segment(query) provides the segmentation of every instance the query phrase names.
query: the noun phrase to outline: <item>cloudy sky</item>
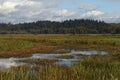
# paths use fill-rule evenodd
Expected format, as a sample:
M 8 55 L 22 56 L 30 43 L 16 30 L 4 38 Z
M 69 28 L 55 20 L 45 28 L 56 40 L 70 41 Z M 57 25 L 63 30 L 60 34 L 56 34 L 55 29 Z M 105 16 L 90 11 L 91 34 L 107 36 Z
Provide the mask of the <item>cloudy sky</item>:
M 41 20 L 61 21 L 71 19 L 83 19 L 81 18 L 87 19 L 104 20 L 105 22 L 109 22 L 111 23 L 116 22 L 116 23 L 120 22 L 120 0 L 0 0 L 0 22 L 10 22 L 14 23 L 31 22 Z

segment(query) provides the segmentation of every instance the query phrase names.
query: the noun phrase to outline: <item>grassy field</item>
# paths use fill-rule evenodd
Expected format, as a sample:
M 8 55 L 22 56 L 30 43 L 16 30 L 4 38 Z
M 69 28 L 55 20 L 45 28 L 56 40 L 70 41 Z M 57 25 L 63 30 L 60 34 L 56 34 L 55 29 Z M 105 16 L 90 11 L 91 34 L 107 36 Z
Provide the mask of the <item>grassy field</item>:
M 109 54 L 106 56 L 98 55 L 94 55 L 86 57 L 85 58 L 84 60 L 76 62 L 76 63 L 69 67 L 65 66 L 60 66 L 51 64 L 45 65 L 41 67 L 41 66 L 34 68 L 28 67 L 30 66 L 12 67 L 12 68 L 5 71 L 0 71 L 0 80 L 45 80 L 120 80 L 120 35 L 71 35 L 67 34 L 65 35 L 0 35 L 0 56 L 1 58 L 18 57 L 26 57 L 30 56 L 35 53 L 50 53 L 55 52 L 60 49 L 76 49 L 95 50 L 103 50 L 108 52 Z M 59 52 L 57 53 L 60 53 L 69 52 L 64 50 Z M 42 60 L 34 60 L 34 62 L 39 63 L 39 61 L 41 62 Z M 47 61 L 45 60 L 47 63 L 52 61 Z M 27 62 L 31 62 L 31 59 L 30 61 Z

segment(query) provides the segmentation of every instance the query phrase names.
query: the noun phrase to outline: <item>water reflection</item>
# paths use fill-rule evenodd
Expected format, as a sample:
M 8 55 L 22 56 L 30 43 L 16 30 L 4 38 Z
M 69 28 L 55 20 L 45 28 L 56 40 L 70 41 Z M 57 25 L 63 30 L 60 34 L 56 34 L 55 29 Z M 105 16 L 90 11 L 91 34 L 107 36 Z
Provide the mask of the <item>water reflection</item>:
M 76 61 L 82 59 L 82 57 L 77 55 L 80 55 L 78 54 L 83 55 L 96 55 L 97 54 L 101 55 L 105 55 L 108 53 L 104 51 L 89 50 L 76 50 L 72 49 L 72 51 L 71 49 L 69 53 L 62 54 L 64 53 L 60 54 L 54 54 L 56 53 L 52 54 L 43 54 L 45 53 L 41 54 L 34 54 L 30 57 L 24 58 L 4 58 L 0 59 L 0 67 L 2 70 L 5 69 L 9 68 L 13 66 L 18 66 L 23 65 L 28 63 L 19 62 L 19 60 L 35 59 L 57 59 L 58 61 L 54 63 L 60 65 L 64 65 L 69 66 Z M 72 55 L 73 57 L 69 59 L 68 59 L 62 58 L 64 59 L 60 58 L 58 58 L 56 57 L 62 56 L 66 56 L 69 55 L 67 56 Z

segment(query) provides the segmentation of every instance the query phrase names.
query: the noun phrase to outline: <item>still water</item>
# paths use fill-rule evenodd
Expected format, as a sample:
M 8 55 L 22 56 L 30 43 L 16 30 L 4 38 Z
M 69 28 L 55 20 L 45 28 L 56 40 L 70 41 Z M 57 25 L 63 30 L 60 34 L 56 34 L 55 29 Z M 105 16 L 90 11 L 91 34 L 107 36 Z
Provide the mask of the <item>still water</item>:
M 62 65 L 70 66 L 72 64 L 76 61 L 83 59 L 82 55 L 97 55 L 95 54 L 101 55 L 105 55 L 108 53 L 104 51 L 89 50 L 77 50 L 73 49 L 68 53 L 64 53 L 60 54 L 56 53 L 58 54 L 52 53 L 54 54 L 47 53 L 49 54 L 44 53 L 46 54 L 42 53 L 38 53 L 34 54 L 30 57 L 22 58 L 0 58 L 0 69 L 3 69 L 1 70 L 6 69 L 7 69 L 13 66 L 17 67 L 18 66 L 26 64 L 29 64 L 24 62 L 19 62 L 19 60 L 35 59 L 56 59 L 59 61 L 55 62 L 55 64 Z M 64 59 L 60 58 L 58 58 L 56 57 L 62 56 L 66 56 L 69 55 L 67 56 L 72 55 L 73 57 L 68 59 L 62 58 Z

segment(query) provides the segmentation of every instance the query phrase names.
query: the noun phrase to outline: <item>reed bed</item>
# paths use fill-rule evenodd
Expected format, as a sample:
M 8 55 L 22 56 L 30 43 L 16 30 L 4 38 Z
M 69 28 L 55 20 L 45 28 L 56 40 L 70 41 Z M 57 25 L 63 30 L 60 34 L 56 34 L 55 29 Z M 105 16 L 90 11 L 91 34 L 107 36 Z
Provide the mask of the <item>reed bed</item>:
M 4 72 L 0 72 L 0 79 L 3 80 L 10 80 L 8 79 L 13 80 L 120 80 L 120 63 L 118 62 L 113 62 L 110 58 L 99 56 L 95 55 L 97 56 L 91 56 L 87 57 L 84 61 L 79 61 L 75 63 L 75 64 L 70 67 L 64 66 L 53 65 L 49 64 L 50 65 L 45 65 L 37 67 L 32 67 L 32 68 L 28 66 L 14 67 Z
M 35 67 L 31 67 L 26 65 L 24 66 L 17 67 L 13 67 L 7 70 L 3 71 L 1 69 L 0 74 L 0 80 L 120 80 L 120 35 L 0 35 L 0 56 L 1 58 L 12 57 L 22 57 L 31 56 L 31 54 L 38 53 L 52 53 L 56 51 L 56 50 L 65 49 L 74 49 L 101 50 L 107 51 L 109 54 L 105 56 L 99 55 L 94 55 L 85 57 L 84 60 L 80 61 L 77 61 L 76 63 L 69 67 L 65 66 L 62 66 L 51 64 Z M 38 63 L 41 61 L 39 60 L 28 60 L 28 62 L 34 62 Z M 65 52 L 66 54 L 66 51 L 58 52 L 61 53 L 61 54 Z M 44 63 L 51 63 L 48 61 Z

